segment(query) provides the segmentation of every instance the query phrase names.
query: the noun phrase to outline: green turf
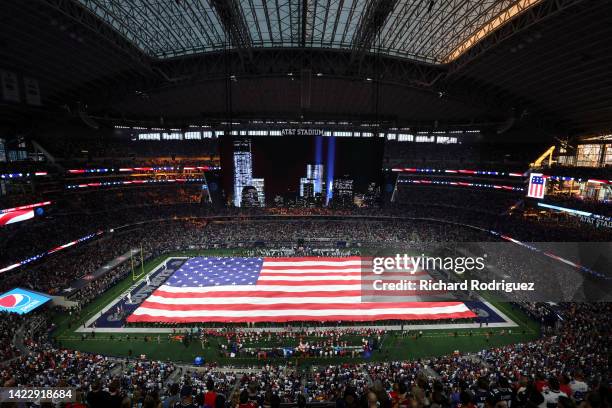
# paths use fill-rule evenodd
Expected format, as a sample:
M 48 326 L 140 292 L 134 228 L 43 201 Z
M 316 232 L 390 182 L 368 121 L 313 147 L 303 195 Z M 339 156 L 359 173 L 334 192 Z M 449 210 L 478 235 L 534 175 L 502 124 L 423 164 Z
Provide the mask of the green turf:
M 160 334 L 159 344 L 157 334 L 145 333 L 130 335 L 129 342 L 125 335 L 98 333 L 94 337 L 88 336 L 83 340 L 74 330 L 116 298 L 133 283 L 132 276 L 128 277 L 103 294 L 83 310 L 79 316 L 56 315 L 53 322 L 58 326 L 54 332 L 55 340 L 63 347 L 121 357 L 145 355 L 152 359 L 192 362 L 196 356 L 202 356 L 208 362 L 216 362 L 220 364 L 247 365 L 268 363 L 272 360 L 259 360 L 255 357 L 227 358 L 219 355 L 219 338 L 210 338 L 208 347 L 203 350 L 199 340 L 195 340 L 187 346 L 180 342 L 168 340 L 168 334 Z M 487 298 L 494 305 L 519 325 L 508 334 L 508 329 L 490 329 L 459 330 L 455 331 L 446 329 L 424 330 L 423 335 L 417 338 L 413 333 L 403 337 L 400 333 L 390 333 L 384 336 L 382 350 L 373 353 L 372 360 L 389 360 L 422 358 L 453 353 L 454 351 L 475 352 L 486 348 L 533 340 L 539 336 L 539 326 L 520 311 L 512 308 L 510 304 Z M 229 255 L 244 254 L 244 250 L 222 250 L 192 251 L 167 253 L 146 263 L 144 269 L 148 273 L 167 257 L 206 255 Z M 357 360 L 346 356 L 345 358 L 319 358 L 301 359 L 299 364 L 324 362 L 331 363 L 354 361 Z M 264 346 L 295 346 L 295 340 L 280 340 L 258 344 Z M 350 338 L 348 344 L 359 344 L 360 338 Z

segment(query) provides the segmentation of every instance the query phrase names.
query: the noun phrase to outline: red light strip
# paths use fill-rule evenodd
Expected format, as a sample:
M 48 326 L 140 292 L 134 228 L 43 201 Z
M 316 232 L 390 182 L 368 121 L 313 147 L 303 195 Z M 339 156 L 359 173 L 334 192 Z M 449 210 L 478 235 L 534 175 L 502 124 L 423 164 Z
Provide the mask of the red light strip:
M 524 190 L 520 187 L 516 187 L 504 185 L 494 185 L 474 183 L 463 182 L 449 181 L 436 181 L 430 180 L 423 179 L 419 180 L 410 180 L 400 181 L 400 184 L 406 183 L 409 184 L 431 184 L 448 185 L 470 187 L 477 187 L 488 188 L 501 189 L 513 191 L 520 191 Z
M 8 266 L 0 269 L 0 273 L 3 273 L 19 267 L 23 266 L 32 262 L 40 259 L 46 256 L 56 252 L 72 246 L 78 243 L 86 241 L 91 239 L 104 233 L 103 231 L 97 231 L 97 232 L 80 238 L 76 240 L 71 242 L 52 249 L 37 255 L 33 256 L 22 261 Z
M 41 202 L 33 204 L 24 205 L 22 206 L 5 209 L 0 210 L 0 213 L 5 213 L 14 211 L 30 209 L 44 206 L 49 205 L 53 202 L 49 201 L 45 201 L 47 202 Z

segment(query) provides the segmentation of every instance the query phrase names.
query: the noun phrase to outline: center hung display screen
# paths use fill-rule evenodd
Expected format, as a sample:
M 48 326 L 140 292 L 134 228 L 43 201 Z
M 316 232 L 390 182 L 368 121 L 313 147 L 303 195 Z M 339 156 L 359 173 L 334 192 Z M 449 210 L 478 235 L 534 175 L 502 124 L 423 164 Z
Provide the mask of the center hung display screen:
M 362 139 L 313 136 L 290 135 L 273 137 L 223 137 L 220 144 L 221 162 L 223 170 L 223 184 L 227 201 L 237 207 L 294 206 L 339 206 L 352 204 L 365 205 L 379 199 L 382 180 L 382 162 L 384 146 L 383 140 L 376 138 L 366 138 Z

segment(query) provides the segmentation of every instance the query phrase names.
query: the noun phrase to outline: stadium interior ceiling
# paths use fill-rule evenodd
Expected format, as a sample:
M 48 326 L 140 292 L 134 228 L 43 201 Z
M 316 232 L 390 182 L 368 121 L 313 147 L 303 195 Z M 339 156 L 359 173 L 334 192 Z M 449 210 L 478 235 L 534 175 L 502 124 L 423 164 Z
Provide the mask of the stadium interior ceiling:
M 564 0 L 481 1 L 471 0 L 346 0 L 287 0 L 278 2 L 235 0 L 148 0 L 7 0 L 0 3 L 0 68 L 38 79 L 42 101 L 40 108 L 3 102 L 0 119 L 5 123 L 21 123 L 35 119 L 73 118 L 79 110 L 101 123 L 152 126 L 180 126 L 236 120 L 268 119 L 287 120 L 346 120 L 377 121 L 405 127 L 491 129 L 493 133 L 547 137 L 608 131 L 612 125 L 612 13 L 608 1 Z

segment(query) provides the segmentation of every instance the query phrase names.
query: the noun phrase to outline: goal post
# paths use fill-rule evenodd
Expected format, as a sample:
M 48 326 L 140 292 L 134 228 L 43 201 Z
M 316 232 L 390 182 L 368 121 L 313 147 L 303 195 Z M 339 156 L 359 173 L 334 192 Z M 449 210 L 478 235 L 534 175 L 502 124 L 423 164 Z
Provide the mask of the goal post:
M 136 274 L 137 272 L 135 271 L 139 268 L 135 268 L 134 259 L 134 249 L 132 249 L 130 253 L 131 261 L 132 278 L 134 282 L 135 281 L 144 275 L 144 260 L 142 252 L 142 246 L 140 249 L 140 263 L 141 269 L 140 273 Z

